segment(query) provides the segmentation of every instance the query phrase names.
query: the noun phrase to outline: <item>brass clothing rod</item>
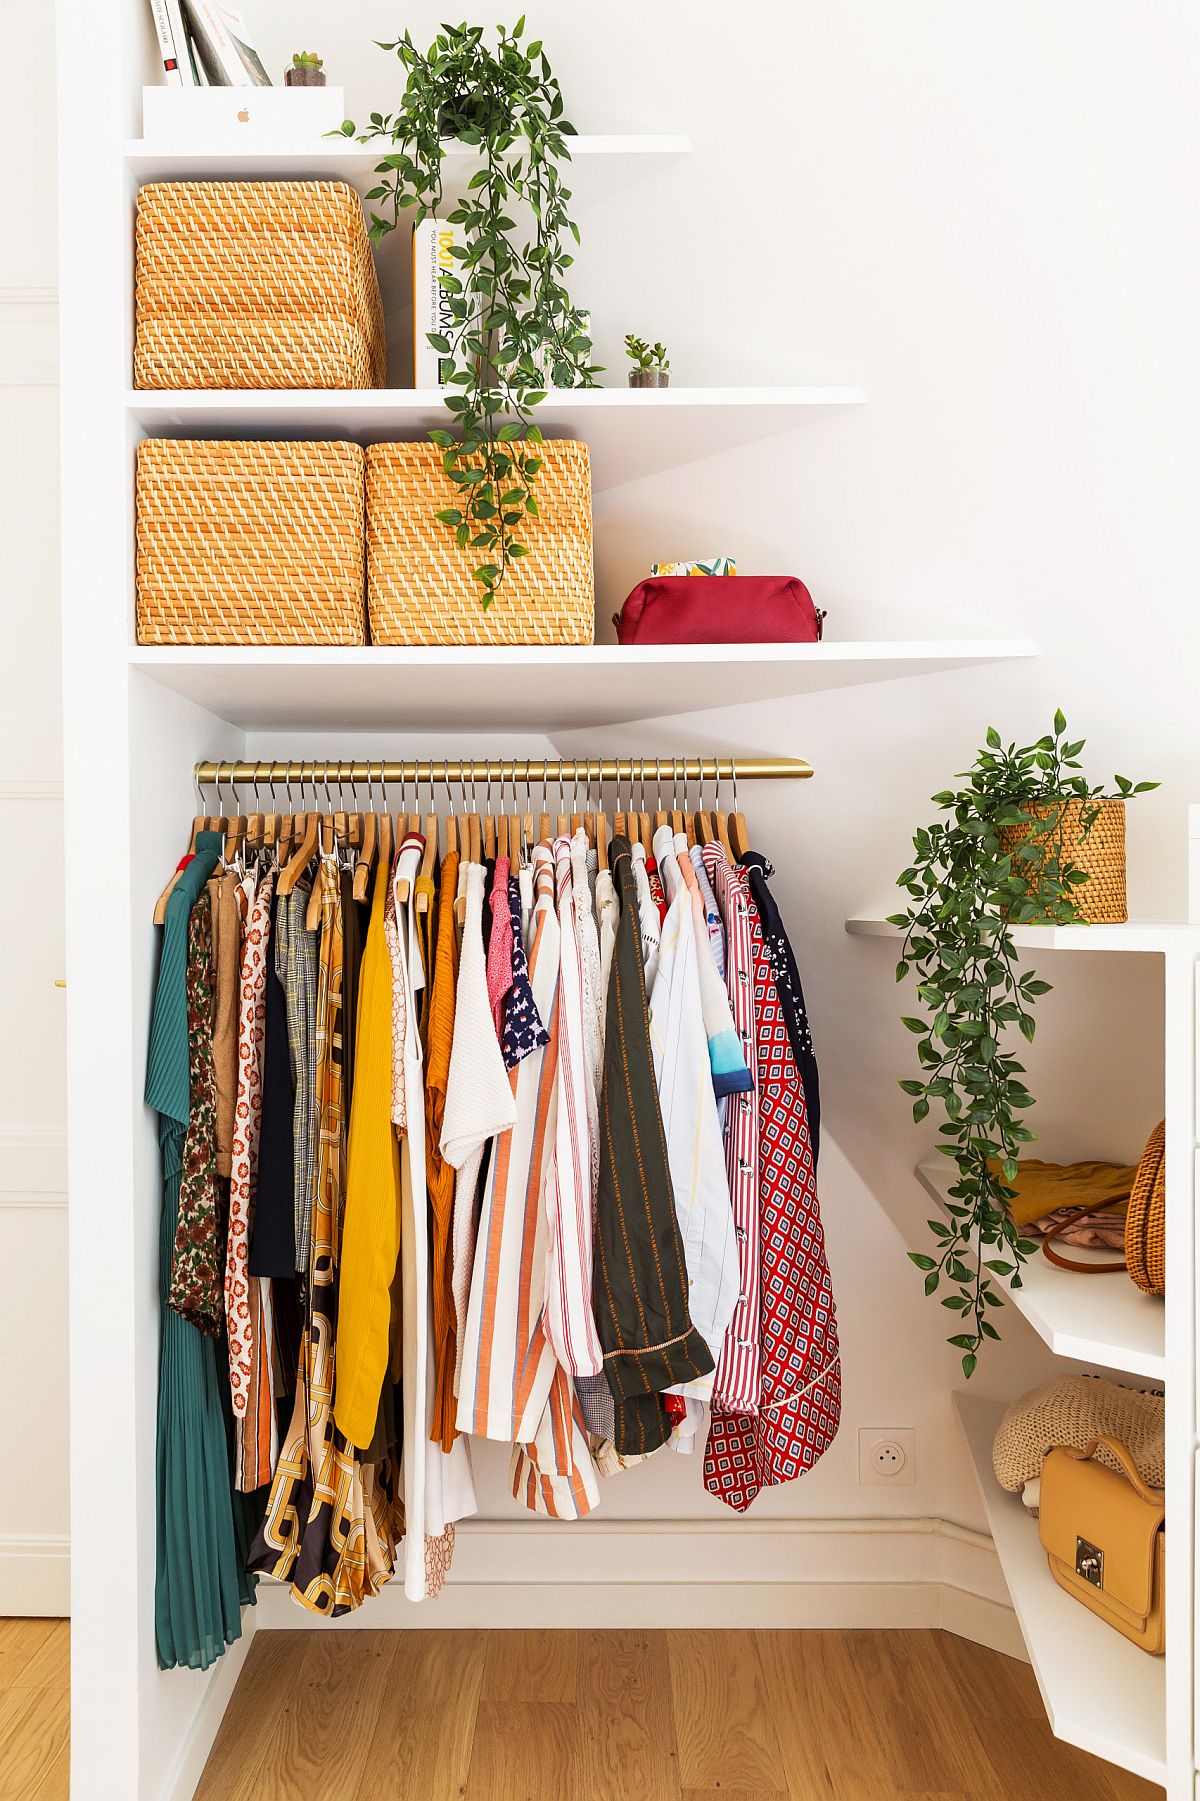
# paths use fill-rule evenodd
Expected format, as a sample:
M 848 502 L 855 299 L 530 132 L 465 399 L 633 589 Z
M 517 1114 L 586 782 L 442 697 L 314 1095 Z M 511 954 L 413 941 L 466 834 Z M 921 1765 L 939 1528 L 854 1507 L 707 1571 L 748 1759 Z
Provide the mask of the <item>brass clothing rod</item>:
M 321 759 L 200 762 L 194 766 L 195 781 L 201 786 L 267 783 L 385 783 L 391 785 L 498 784 L 617 783 L 649 781 L 656 784 L 810 778 L 813 767 L 800 758 L 658 757 L 546 759 L 483 759 L 325 760 Z

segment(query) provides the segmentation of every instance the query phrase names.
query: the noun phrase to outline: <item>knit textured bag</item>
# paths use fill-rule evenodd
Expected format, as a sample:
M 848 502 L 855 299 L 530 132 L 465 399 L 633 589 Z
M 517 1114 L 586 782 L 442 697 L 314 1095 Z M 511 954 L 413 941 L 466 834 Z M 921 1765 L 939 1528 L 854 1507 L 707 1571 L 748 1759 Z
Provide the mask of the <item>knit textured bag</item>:
M 1080 1375 L 1061 1376 L 1028 1392 L 1006 1410 L 993 1445 L 993 1468 L 999 1484 L 1011 1493 L 1019 1493 L 1025 1484 L 1039 1477 L 1047 1451 L 1059 1446 L 1083 1450 L 1094 1438 L 1112 1437 L 1127 1448 L 1143 1481 L 1157 1488 L 1165 1484 L 1164 1395 L 1124 1387 L 1103 1378 Z M 1096 1456 L 1119 1474 L 1121 1462 L 1109 1457 L 1102 1444 Z

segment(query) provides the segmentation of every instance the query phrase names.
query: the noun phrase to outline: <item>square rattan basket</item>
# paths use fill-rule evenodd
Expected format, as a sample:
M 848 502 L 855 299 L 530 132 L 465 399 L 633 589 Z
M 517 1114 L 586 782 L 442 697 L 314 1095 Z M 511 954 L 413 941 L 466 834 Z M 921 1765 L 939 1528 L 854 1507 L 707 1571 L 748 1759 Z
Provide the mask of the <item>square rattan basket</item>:
M 456 504 L 457 492 L 444 473 L 441 450 L 427 442 L 385 443 L 366 449 L 368 607 L 372 642 L 383 645 L 536 645 L 592 643 L 594 636 L 594 586 L 589 452 L 586 444 L 556 439 L 542 445 L 543 466 L 534 481 L 538 510 L 520 529 L 530 554 L 511 565 L 486 612 L 473 571 L 481 560 L 481 551 L 458 548 L 453 531 L 434 517 L 435 510 Z
M 355 443 L 146 439 L 138 446 L 136 484 L 137 637 L 140 644 L 361 645 L 365 643 L 363 502 L 363 449 Z
M 380 293 L 359 195 L 345 182 L 188 182 L 148 184 L 140 189 L 137 204 L 134 384 L 143 389 L 289 389 L 369 388 L 385 385 L 385 340 Z

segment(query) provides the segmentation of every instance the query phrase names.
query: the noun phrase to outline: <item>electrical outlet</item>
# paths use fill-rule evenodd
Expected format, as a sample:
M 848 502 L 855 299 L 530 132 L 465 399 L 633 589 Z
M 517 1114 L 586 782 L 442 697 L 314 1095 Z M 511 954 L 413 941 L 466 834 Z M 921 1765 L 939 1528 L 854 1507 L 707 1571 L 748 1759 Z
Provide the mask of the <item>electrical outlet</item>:
M 916 1459 L 915 1430 L 910 1428 L 859 1427 L 859 1485 L 896 1486 L 912 1486 L 916 1479 Z

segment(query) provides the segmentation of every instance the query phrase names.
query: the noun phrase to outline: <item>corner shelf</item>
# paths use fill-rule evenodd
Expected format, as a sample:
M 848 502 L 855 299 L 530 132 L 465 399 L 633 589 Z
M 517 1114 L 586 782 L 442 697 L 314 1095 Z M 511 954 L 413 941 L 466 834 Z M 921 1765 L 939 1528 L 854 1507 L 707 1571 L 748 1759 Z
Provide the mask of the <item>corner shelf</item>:
M 1072 925 L 1068 926 L 1038 925 L 1017 926 L 1012 929 L 1013 942 L 1019 948 L 1061 951 L 1121 952 L 1166 954 L 1178 950 L 1193 950 L 1200 946 L 1200 926 L 1180 922 L 1133 921 L 1122 924 Z M 845 920 L 845 931 L 852 935 L 897 939 L 902 936 L 900 929 L 888 923 L 886 917 L 858 916 Z M 897 908 L 903 907 L 903 897 L 897 897 Z
M 1049 1572 L 1036 1525 L 1019 1498 L 1001 1489 L 993 1474 L 991 1448 L 1003 1411 L 999 1405 L 964 1393 L 954 1395 L 955 1410 L 974 1469 L 987 1519 L 1047 1712 L 1055 1736 L 1159 1785 L 1166 1783 L 1165 1720 L 1165 1661 L 1140 1651 L 1057 1586 Z
M 1039 1251 L 1022 1268 L 1022 1288 L 1010 1291 L 1000 1280 L 995 1285 L 1006 1301 L 1020 1311 L 1054 1353 L 1165 1382 L 1167 1371 L 1164 1343 L 1165 1319 L 1162 1301 L 1140 1292 L 1126 1274 L 1118 1272 L 1091 1278 L 1056 1269 Z M 917 1165 L 916 1176 L 941 1210 L 945 1212 L 956 1173 L 949 1159 L 938 1157 Z
M 129 667 L 235 725 L 249 729 L 332 727 L 352 721 L 357 730 L 487 727 L 522 728 L 534 717 L 541 731 L 613 725 L 862 685 L 1037 654 L 1030 640 L 867 641 L 808 644 L 597 645 L 533 647 L 131 647 Z
M 136 182 L 192 179 L 323 179 L 348 181 L 362 194 L 376 183 L 375 169 L 387 151 L 387 144 L 362 145 L 350 139 L 322 137 L 312 141 L 190 143 L 136 139 L 125 142 L 125 165 Z M 598 135 L 580 134 L 571 140 L 571 187 L 577 206 L 598 203 L 631 186 L 665 162 L 692 151 L 691 139 L 682 134 Z M 443 161 L 444 197 L 448 205 L 461 194 L 480 163 L 476 152 L 467 146 L 447 143 Z M 248 90 L 248 105 L 252 105 L 252 90 Z
M 597 492 L 790 430 L 842 410 L 866 404 L 862 389 L 850 386 L 786 387 L 680 387 L 649 391 L 612 387 L 549 391 L 536 410 L 536 422 L 548 439 L 586 439 L 591 452 L 593 490 Z M 424 437 L 430 429 L 452 423 L 437 388 L 326 391 L 130 391 L 126 398 L 127 415 L 144 433 L 160 436 L 309 438 L 348 437 L 363 443 Z

